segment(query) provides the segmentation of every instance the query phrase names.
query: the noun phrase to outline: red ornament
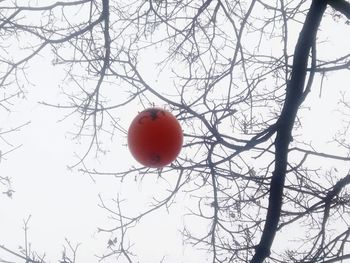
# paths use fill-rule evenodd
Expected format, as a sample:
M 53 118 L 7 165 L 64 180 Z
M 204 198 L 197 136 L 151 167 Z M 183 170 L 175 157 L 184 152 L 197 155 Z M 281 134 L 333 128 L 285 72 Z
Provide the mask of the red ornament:
M 159 168 L 167 165 L 174 161 L 182 148 L 183 136 L 182 130 L 180 125 L 176 118 L 169 112 L 160 108 L 150 108 L 143 111 L 136 116 L 129 127 L 128 134 L 128 145 L 131 152 L 135 159 L 143 165 L 148 167 Z

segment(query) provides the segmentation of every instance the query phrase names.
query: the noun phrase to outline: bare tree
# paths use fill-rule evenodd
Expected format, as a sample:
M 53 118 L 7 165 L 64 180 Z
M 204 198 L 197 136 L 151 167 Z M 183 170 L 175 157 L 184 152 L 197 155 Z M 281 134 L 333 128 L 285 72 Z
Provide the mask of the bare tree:
M 0 153 L 0 163 L 7 159 L 7 155 L 14 151 L 22 146 L 21 144 L 17 145 L 13 144 L 7 137 L 8 137 L 21 130 L 21 128 L 29 124 L 29 122 L 27 122 L 23 124 L 16 127 L 12 127 L 2 130 L 0 127 L 0 146 L 1 144 Z M 13 188 L 12 190 L 11 180 L 10 176 L 6 175 L 0 175 L 0 185 L 2 193 L 6 195 L 11 198 L 14 192 Z M 3 101 L 4 103 L 8 103 L 9 98 L 5 98 Z
M 177 161 L 162 170 L 133 167 L 126 171 L 117 171 L 109 175 L 122 179 L 128 176 L 154 173 L 164 178 L 169 173 L 178 173 L 178 178 L 168 196 L 140 214 L 133 216 L 121 211 L 122 203 L 116 198 L 116 209 L 109 207 L 101 198 L 101 206 L 110 212 L 116 224 L 115 228 L 99 230 L 109 232 L 115 237 L 108 241 L 109 254 L 103 256 L 101 260 L 116 255 L 131 263 L 135 259 L 127 240 L 128 229 L 157 209 L 169 206 L 179 192 L 186 192 L 198 201 L 198 208 L 192 214 L 206 221 L 211 229 L 206 233 L 193 233 L 186 227 L 183 232 L 187 242 L 211 250 L 213 262 L 339 262 L 349 258 L 349 170 L 335 168 L 348 166 L 350 143 L 348 139 L 348 104 L 345 94 L 341 102 L 345 129 L 336 133 L 332 144 L 339 148 L 336 153 L 312 145 L 303 138 L 303 107 L 308 107 L 315 81 L 321 81 L 332 73 L 350 69 L 349 50 L 337 57 L 329 57 L 317 51 L 324 39 L 318 39 L 317 34 L 323 28 L 322 19 L 333 19 L 334 29 L 340 24 L 349 24 L 350 4 L 344 0 L 331 0 L 295 1 L 289 0 L 267 1 L 258 0 L 244 1 L 203 0 L 199 1 L 138 1 L 84 0 L 55 2 L 45 5 L 34 3 L 23 4 L 0 2 L 1 58 L 1 88 L 6 101 L 23 90 L 22 83 L 27 64 L 45 49 L 51 49 L 53 63 L 67 71 L 66 85 L 63 91 L 67 96 L 67 103 L 43 103 L 49 106 L 65 109 L 82 117 L 76 134 L 77 139 L 88 135 L 89 143 L 86 150 L 72 166 L 92 175 L 108 174 L 88 166 L 86 161 L 89 155 L 105 151 L 102 143 L 104 134 L 115 136 L 126 135 L 126 129 L 119 120 L 124 110 L 133 105 L 166 104 L 182 123 L 186 142 Z M 157 54 L 159 74 L 166 74 L 173 84 L 165 90 L 149 79 L 144 68 L 147 52 Z M 299 227 L 303 229 L 299 236 L 299 250 L 283 244 L 282 248 L 275 247 L 274 239 L 284 230 Z M 9 50 L 10 43 L 19 52 L 14 56 Z M 314 158 L 320 163 L 318 168 L 313 165 Z M 337 223 L 338 229 L 330 228 Z
M 50 262 L 45 260 L 45 254 L 41 255 L 32 249 L 32 243 L 30 242 L 29 233 L 29 222 L 32 216 L 30 216 L 25 220 L 23 222 L 24 240 L 23 245 L 19 245 L 18 251 L 14 249 L 11 249 L 4 245 L 0 243 L 0 251 L 6 252 L 9 256 L 7 259 L 0 257 L 0 262 L 5 263 L 19 262 L 32 263 L 43 263 Z M 67 239 L 65 239 L 66 245 L 63 246 L 62 258 L 58 263 L 76 263 L 76 255 L 80 244 L 74 245 Z

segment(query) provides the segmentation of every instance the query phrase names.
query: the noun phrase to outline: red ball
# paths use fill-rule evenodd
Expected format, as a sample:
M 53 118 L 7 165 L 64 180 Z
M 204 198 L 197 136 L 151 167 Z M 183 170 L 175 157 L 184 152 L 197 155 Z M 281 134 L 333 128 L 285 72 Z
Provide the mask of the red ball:
M 128 134 L 128 145 L 131 152 L 135 159 L 144 166 L 156 168 L 164 167 L 176 159 L 182 147 L 183 139 L 183 135 L 181 127 L 177 119 L 169 112 L 160 108 L 150 108 L 143 111 L 136 116 L 129 127 Z

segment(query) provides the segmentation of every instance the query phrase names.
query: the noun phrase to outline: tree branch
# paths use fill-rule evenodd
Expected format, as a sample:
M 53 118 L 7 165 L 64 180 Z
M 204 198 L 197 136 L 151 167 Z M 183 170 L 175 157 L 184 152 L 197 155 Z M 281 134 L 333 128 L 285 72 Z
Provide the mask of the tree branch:
M 268 209 L 265 224 L 260 242 L 256 247 L 255 253 L 250 263 L 262 263 L 270 254 L 272 243 L 276 234 L 281 212 L 283 191 L 286 173 L 288 150 L 289 144 L 291 140 L 291 135 L 298 109 L 304 97 L 304 88 L 306 76 L 307 66 L 310 50 L 315 40 L 317 31 L 324 12 L 326 8 L 327 1 L 313 0 L 295 48 L 293 64 L 293 68 L 291 74 L 291 78 L 287 86 L 285 101 L 280 117 L 277 123 L 277 133 L 275 141 L 275 166 L 270 185 L 270 192 Z
M 329 5 L 337 11 L 340 12 L 344 15 L 349 19 L 350 19 L 350 3 L 344 0 L 329 0 L 328 3 Z

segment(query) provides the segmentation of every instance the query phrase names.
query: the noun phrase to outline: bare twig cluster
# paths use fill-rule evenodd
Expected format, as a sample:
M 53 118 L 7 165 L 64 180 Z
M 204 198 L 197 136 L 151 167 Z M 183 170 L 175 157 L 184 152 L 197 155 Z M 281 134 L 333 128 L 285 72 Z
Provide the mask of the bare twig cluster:
M 261 0 L 239 1 L 208 0 L 204 1 L 170 1 L 156 0 L 140 1 L 85 0 L 60 2 L 45 6 L 20 6 L 13 4 L 0 3 L 0 29 L 2 33 L 0 85 L 5 95 L 1 107 L 23 91 L 20 81 L 30 60 L 48 47 L 52 50 L 54 64 L 65 68 L 67 75 L 66 89 L 67 102 L 58 104 L 43 102 L 43 104 L 68 110 L 81 118 L 75 138 L 88 137 L 90 141 L 85 152 L 73 166 L 93 176 L 107 174 L 122 180 L 129 176 L 152 174 L 165 178 L 168 173 L 177 173 L 177 179 L 168 195 L 138 215 L 129 215 L 122 207 L 121 197 L 114 200 L 115 205 L 112 209 L 101 200 L 101 207 L 111 214 L 115 227 L 101 230 L 112 234 L 108 244 L 109 253 L 101 257 L 101 261 L 112 256 L 130 262 L 137 262 L 128 235 L 128 230 L 153 211 L 169 207 L 180 192 L 189 195 L 197 204 L 197 210 L 191 210 L 191 215 L 206 221 L 210 229 L 205 233 L 194 233 L 186 227 L 183 232 L 187 242 L 210 251 L 214 262 L 339 262 L 349 258 L 349 171 L 333 167 L 348 165 L 350 144 L 346 129 L 335 134 L 333 145 L 340 146 L 337 153 L 317 147 L 303 139 L 302 107 L 307 107 L 315 81 L 323 81 L 326 74 L 350 69 L 350 55 L 346 49 L 341 57 L 325 58 L 317 52 L 321 41 L 317 37 L 324 17 L 339 16 L 347 23 L 350 16 L 350 3 L 344 0 L 325 0 L 299 1 L 279 0 L 274 2 Z M 136 167 L 112 173 L 95 170 L 86 164 L 87 157 L 94 152 L 105 152 L 102 147 L 103 135 L 126 134 L 119 117 L 131 105 L 147 105 L 153 102 L 166 104 L 177 116 L 184 128 L 185 142 L 181 155 L 171 166 L 158 170 Z M 170 74 L 172 82 L 168 89 L 163 89 L 148 78 L 143 62 L 148 51 L 157 56 L 157 68 L 160 74 Z M 280 246 L 274 242 L 284 230 L 289 230 L 294 227 L 303 229 L 292 238 L 299 239 L 297 248 L 284 244 Z M 19 55 L 8 55 L 8 43 L 16 41 Z M 345 113 L 349 106 L 344 96 L 342 102 L 345 121 L 350 116 Z M 24 36 L 29 36 L 29 43 L 22 42 Z M 31 18 L 38 14 L 42 17 L 38 21 Z M 321 167 L 312 165 L 315 158 Z

